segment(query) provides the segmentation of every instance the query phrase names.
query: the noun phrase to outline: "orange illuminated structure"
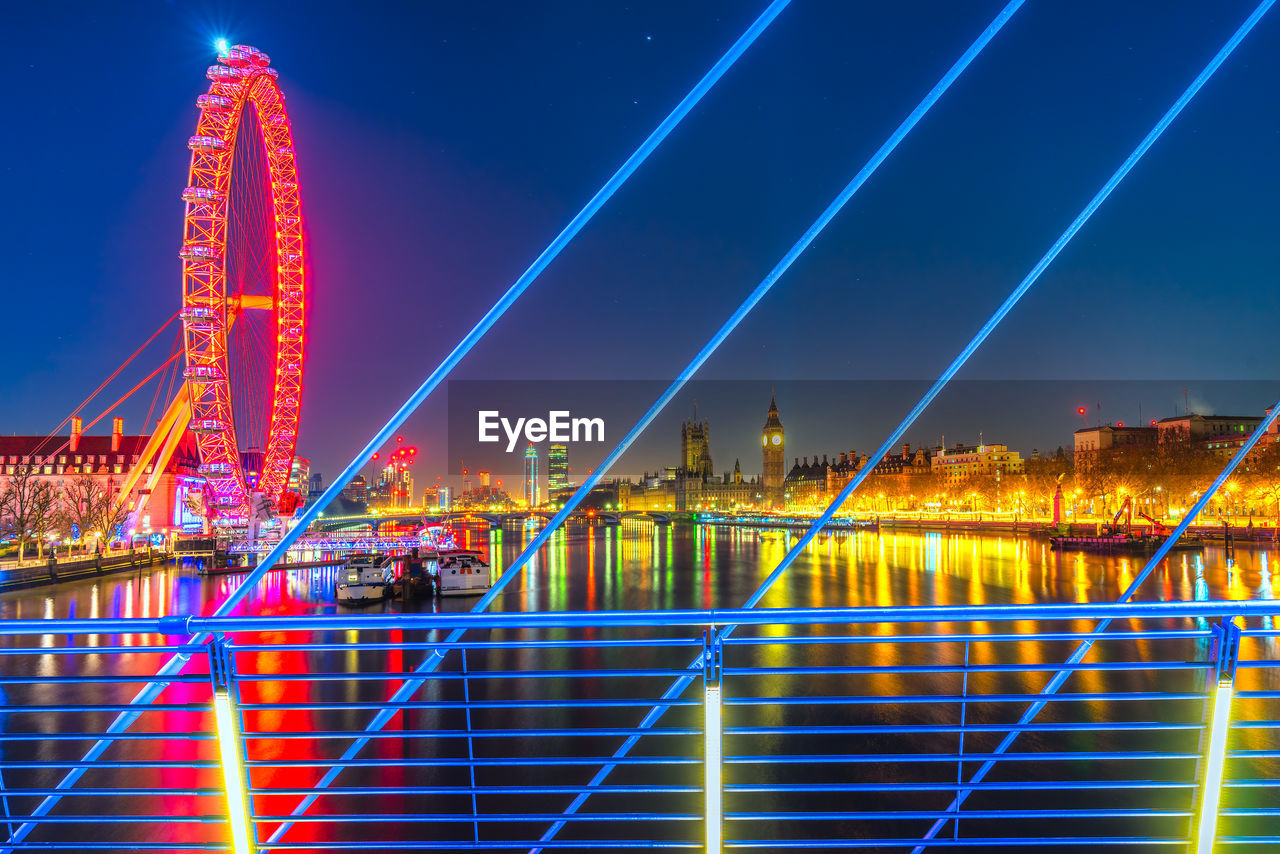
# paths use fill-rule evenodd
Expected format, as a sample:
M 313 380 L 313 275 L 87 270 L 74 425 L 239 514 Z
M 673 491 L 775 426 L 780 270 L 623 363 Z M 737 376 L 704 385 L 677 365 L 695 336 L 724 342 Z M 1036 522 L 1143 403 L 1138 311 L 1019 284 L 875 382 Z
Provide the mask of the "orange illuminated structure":
M 206 485 L 205 500 L 215 520 L 237 522 L 247 517 L 250 492 L 257 490 L 275 502 L 287 489 L 297 441 L 303 376 L 305 284 L 303 227 L 293 135 L 284 100 L 268 56 L 252 46 L 237 45 L 225 50 L 208 70 L 209 89 L 196 100 L 200 111 L 195 133 L 188 141 L 191 157 L 188 185 L 182 192 L 185 208 L 182 249 L 184 384 L 162 418 L 122 494 L 129 496 L 151 456 L 164 461 L 186 431 L 195 435 Z M 245 458 L 261 459 L 256 476 L 246 477 Z

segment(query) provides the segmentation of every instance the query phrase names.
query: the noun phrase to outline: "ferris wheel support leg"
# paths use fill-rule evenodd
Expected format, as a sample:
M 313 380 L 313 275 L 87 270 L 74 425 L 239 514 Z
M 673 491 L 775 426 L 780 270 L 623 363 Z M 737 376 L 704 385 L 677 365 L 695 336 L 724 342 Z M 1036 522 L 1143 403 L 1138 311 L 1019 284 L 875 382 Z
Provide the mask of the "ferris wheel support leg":
M 138 461 L 130 470 L 116 498 L 117 507 L 127 502 L 150 463 L 155 462 L 152 474 L 147 483 L 148 488 L 153 488 L 155 482 L 171 458 L 178 440 L 186 430 L 190 421 L 190 399 L 183 385 L 162 416 L 139 456 Z M 145 496 L 140 496 L 139 508 L 145 502 Z
M 139 495 L 135 508 L 136 517 L 140 519 L 151 495 L 172 458 L 179 442 L 185 433 L 190 421 L 190 407 L 183 396 L 182 410 L 178 415 L 169 431 L 166 439 L 155 459 L 155 463 L 147 479 L 144 491 Z

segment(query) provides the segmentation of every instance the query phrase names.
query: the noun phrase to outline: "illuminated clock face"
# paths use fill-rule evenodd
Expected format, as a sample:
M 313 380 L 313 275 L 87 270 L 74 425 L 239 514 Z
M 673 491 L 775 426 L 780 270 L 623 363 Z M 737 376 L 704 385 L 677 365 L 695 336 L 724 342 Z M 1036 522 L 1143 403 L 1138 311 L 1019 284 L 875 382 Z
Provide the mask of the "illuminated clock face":
M 782 440 L 781 434 L 774 434 L 772 438 L 772 443 L 775 445 L 780 445 Z
M 767 446 L 769 441 L 769 438 L 766 434 L 766 436 L 762 436 L 762 441 L 763 445 Z

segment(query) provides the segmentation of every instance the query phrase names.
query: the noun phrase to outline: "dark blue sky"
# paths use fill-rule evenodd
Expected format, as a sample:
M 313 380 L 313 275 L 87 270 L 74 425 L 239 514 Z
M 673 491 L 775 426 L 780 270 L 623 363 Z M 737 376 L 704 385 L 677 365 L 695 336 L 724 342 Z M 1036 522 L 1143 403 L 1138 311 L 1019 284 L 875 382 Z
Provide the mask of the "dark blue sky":
M 313 304 L 300 451 L 329 475 L 402 400 L 765 5 L 761 3 L 248 3 L 20 4 L 6 7 L 5 75 L 9 113 L 0 168 L 0 277 L 7 305 L 0 390 L 7 432 L 46 432 L 178 306 L 180 223 L 190 135 L 215 35 L 256 45 L 273 57 L 293 115 L 309 230 Z M 785 422 L 810 425 L 807 452 L 874 446 L 886 417 L 860 418 L 855 401 L 833 400 L 834 417 L 786 408 L 787 379 L 922 379 L 941 369 L 1251 10 L 1253 2 L 1030 1 L 707 366 L 704 377 L 777 383 Z M 998 2 L 885 3 L 797 0 L 462 365 L 461 378 L 667 378 L 681 367 L 1002 6 Z M 966 379 L 1161 379 L 1200 387 L 1206 407 L 1260 412 L 1268 385 L 1237 398 L 1205 380 L 1273 378 L 1280 188 L 1277 159 L 1280 18 L 1264 20 L 962 373 Z M 967 421 L 1026 450 L 1069 442 L 1077 399 L 1023 408 L 1014 383 L 1006 410 L 968 413 Z M 405 428 L 432 472 L 443 465 L 443 393 Z M 628 471 L 675 459 L 670 429 L 639 450 Z M 767 399 L 707 417 L 761 423 Z M 747 429 L 741 446 L 713 448 L 716 457 L 759 460 Z M 1137 420 L 1128 393 L 1103 411 Z M 128 380 L 138 380 L 168 352 L 168 340 Z M 124 413 L 137 430 L 146 402 Z

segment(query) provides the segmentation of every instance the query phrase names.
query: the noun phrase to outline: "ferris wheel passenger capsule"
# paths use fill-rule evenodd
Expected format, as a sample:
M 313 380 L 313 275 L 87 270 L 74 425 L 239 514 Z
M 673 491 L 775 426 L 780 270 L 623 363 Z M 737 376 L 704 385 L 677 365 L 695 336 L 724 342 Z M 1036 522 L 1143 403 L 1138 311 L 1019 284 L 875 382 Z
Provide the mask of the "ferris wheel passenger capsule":
M 225 432 L 227 428 L 227 422 L 221 419 L 210 419 L 200 419 L 194 420 L 190 423 L 189 428 L 193 433 L 198 433 L 211 434 Z
M 197 101 L 198 108 L 205 111 L 216 112 L 223 112 L 231 110 L 235 104 L 232 99 L 222 95 L 206 93 L 198 96 Z
M 224 151 L 227 147 L 226 141 L 219 137 L 202 135 L 197 135 L 189 138 L 188 147 L 194 151 Z
M 189 203 L 214 203 L 219 202 L 225 197 L 225 193 L 214 188 L 188 186 L 182 192 L 182 196 L 183 200 Z
M 214 83 L 234 83 L 244 76 L 245 72 L 240 68 L 226 65 L 212 65 L 207 68 L 206 77 Z
M 180 257 L 189 262 L 210 262 L 218 260 L 220 256 L 218 249 L 207 244 L 191 243 L 183 246 L 179 253 Z
M 207 463 L 199 465 L 197 470 L 200 475 L 208 476 L 209 475 L 224 475 L 232 473 L 232 468 L 229 463 L 221 462 Z
M 191 380 L 217 380 L 222 379 L 222 373 L 217 366 L 205 365 L 193 365 L 187 367 L 183 372 L 184 379 Z
M 221 313 L 216 309 L 205 307 L 194 306 L 183 309 L 181 318 L 188 329 L 195 330 L 209 330 L 219 326 L 222 319 Z

